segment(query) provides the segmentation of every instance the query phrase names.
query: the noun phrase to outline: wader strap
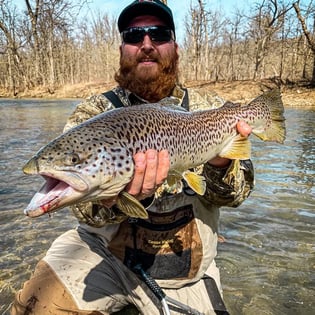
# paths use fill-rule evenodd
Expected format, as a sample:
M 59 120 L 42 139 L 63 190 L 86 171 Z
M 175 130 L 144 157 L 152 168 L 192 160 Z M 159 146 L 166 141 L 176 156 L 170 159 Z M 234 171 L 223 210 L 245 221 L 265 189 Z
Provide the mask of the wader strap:
M 226 309 L 225 305 L 223 301 L 217 286 L 215 280 L 211 277 L 207 275 L 204 275 L 202 279 L 203 279 L 206 288 L 213 307 L 217 315 L 229 315 L 229 313 Z
M 189 101 L 188 90 L 186 88 L 182 88 L 184 91 L 185 92 L 182 104 L 181 105 L 182 107 L 188 111 L 189 111 Z
M 119 97 L 111 90 L 103 93 L 102 93 L 115 107 L 116 108 L 124 107 L 124 106 Z

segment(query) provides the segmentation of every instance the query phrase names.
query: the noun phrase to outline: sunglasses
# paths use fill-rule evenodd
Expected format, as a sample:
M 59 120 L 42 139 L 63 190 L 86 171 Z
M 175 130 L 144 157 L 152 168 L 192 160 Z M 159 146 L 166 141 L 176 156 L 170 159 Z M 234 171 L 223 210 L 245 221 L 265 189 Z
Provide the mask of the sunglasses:
M 129 44 L 136 44 L 140 42 L 143 42 L 145 35 L 149 35 L 151 41 L 156 42 L 168 42 L 172 40 L 175 40 L 175 36 L 173 31 L 168 27 L 166 26 L 147 26 L 145 27 L 131 27 L 125 30 L 121 33 L 121 37 L 123 42 Z

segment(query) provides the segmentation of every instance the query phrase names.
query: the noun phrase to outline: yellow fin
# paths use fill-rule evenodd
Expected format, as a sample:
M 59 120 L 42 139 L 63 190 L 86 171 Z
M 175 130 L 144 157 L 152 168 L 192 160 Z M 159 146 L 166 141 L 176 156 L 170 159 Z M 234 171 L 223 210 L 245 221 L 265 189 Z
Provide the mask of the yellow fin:
M 257 103 L 264 103 L 268 107 L 270 112 L 271 118 L 270 126 L 267 127 L 264 131 L 258 130 L 253 129 L 253 133 L 259 138 L 264 141 L 273 141 L 283 143 L 285 139 L 286 133 L 285 127 L 284 108 L 281 97 L 280 90 L 278 89 L 274 89 L 269 91 L 268 91 L 263 94 L 252 101 L 249 105 Z
M 184 179 L 187 183 L 190 188 L 198 194 L 203 196 L 206 190 L 206 185 L 205 178 L 202 176 L 195 173 L 191 171 L 188 170 L 184 172 L 183 171 L 182 175 Z
M 128 216 L 130 217 L 146 219 L 148 218 L 148 214 L 144 207 L 136 198 L 124 191 L 119 194 L 119 195 L 117 199 L 117 203 L 116 204 L 119 209 Z
M 238 159 L 245 160 L 250 158 L 251 154 L 251 144 L 248 138 L 247 137 L 243 137 L 239 134 L 233 139 L 232 143 L 222 150 L 219 155 L 221 157 L 231 159 Z

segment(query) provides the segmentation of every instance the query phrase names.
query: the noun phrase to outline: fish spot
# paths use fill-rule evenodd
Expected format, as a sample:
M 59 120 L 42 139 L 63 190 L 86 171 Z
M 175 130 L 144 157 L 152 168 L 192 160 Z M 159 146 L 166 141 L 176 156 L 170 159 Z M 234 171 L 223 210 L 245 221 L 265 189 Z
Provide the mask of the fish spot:
M 110 150 L 112 151 L 110 152 L 117 153 L 121 152 L 121 148 L 111 148 Z

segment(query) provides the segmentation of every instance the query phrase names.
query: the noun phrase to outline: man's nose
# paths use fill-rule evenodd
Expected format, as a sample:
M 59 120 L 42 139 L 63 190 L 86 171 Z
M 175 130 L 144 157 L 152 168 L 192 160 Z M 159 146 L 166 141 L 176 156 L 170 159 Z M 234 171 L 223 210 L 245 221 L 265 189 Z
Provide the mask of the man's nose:
M 154 48 L 153 49 L 153 44 L 151 39 L 149 35 L 147 34 L 146 33 L 143 39 L 142 46 L 142 50 L 148 51 L 149 50 L 153 50 Z

